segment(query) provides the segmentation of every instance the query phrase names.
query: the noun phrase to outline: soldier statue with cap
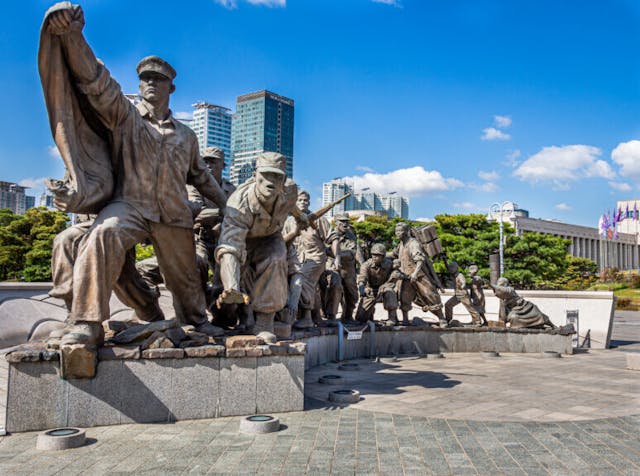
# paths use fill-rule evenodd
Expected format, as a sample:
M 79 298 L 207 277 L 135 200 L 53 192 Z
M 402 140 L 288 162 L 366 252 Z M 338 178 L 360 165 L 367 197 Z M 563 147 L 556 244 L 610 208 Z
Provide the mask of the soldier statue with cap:
M 113 172 L 113 189 L 99 210 L 93 223 L 79 244 L 73 268 L 73 300 L 65 329 L 60 338 L 60 345 L 82 344 L 93 347 L 102 341 L 102 321 L 109 318 L 109 299 L 125 262 L 127 252 L 138 243 L 148 239 L 152 242 L 168 289 L 172 292 L 177 317 L 182 323 L 194 325 L 200 332 L 216 334 L 220 331 L 207 321 L 204 295 L 196 267 L 195 245 L 192 232 L 193 220 L 185 184 L 190 183 L 224 210 L 226 196 L 201 159 L 195 134 L 185 125 L 174 119 L 169 108 L 169 96 L 175 89 L 173 81 L 177 73 L 167 62 L 156 56 L 145 57 L 136 67 L 140 82 L 141 103 L 134 105 L 127 99 L 103 63 L 99 62 L 83 36 L 84 16 L 81 7 L 63 1 L 47 11 L 42 33 L 48 37 L 41 47 L 50 47 L 50 57 L 40 56 L 40 69 L 52 129 L 55 121 L 54 138 L 64 158 L 96 145 L 88 143 L 74 149 L 71 139 L 75 139 L 74 124 L 65 124 L 65 113 L 81 102 L 85 117 L 90 114 L 94 133 L 100 131 L 95 140 L 102 140 Z M 82 206 L 70 199 L 66 204 L 66 211 L 80 211 Z M 50 97 L 56 91 L 69 91 L 76 95 L 73 101 L 68 96 Z M 70 88 L 55 89 L 62 80 L 72 83 Z M 59 190 L 55 198 L 64 202 L 65 196 Z M 75 191 L 68 188 L 67 193 L 73 198 Z M 62 137 L 59 129 L 64 129 L 66 136 Z
M 327 259 L 327 250 L 331 249 L 334 256 L 337 252 L 337 237 L 328 220 L 322 216 L 318 217 L 311 226 L 307 226 L 293 216 L 289 216 L 284 224 L 283 234 L 285 241 L 294 248 L 301 267 L 300 272 L 302 276 L 300 295 L 297 303 L 290 303 L 295 309 L 299 305 L 302 316 L 294 323 L 294 327 L 301 329 L 315 327 L 312 318 L 312 312 L 316 305 L 316 299 L 320 297 L 316 291 L 319 280 L 325 271 Z M 310 215 L 310 194 L 304 190 L 299 190 L 296 206 L 300 213 Z M 330 314 L 327 319 L 332 320 Z
M 382 302 L 384 308 L 388 313 L 388 320 L 394 324 L 398 322 L 397 314 L 398 304 L 398 297 L 396 289 L 396 284 L 397 280 L 392 278 L 394 271 L 394 266 L 393 259 L 386 256 L 386 248 L 384 244 L 378 243 L 372 245 L 370 253 L 371 257 L 361 266 L 357 281 L 360 299 L 356 315 L 358 321 L 363 322 L 373 319 L 376 302 Z
M 215 252 L 215 258 L 219 268 L 223 290 L 217 301 L 219 306 L 226 304 L 250 304 L 255 322 L 240 322 L 244 327 L 253 328 L 254 333 L 267 332 L 274 333 L 274 314 L 284 308 L 288 297 L 288 259 L 287 247 L 282 235 L 283 226 L 288 216 L 294 209 L 297 197 L 297 185 L 286 176 L 286 157 L 276 152 L 264 152 L 257 158 L 254 177 L 239 186 L 228 200 L 226 213 L 222 223 L 221 234 Z M 250 321 L 251 316 L 247 313 L 243 316 Z
M 330 271 L 336 271 L 336 277 L 331 273 L 327 273 L 327 279 L 320 282 L 324 299 L 323 306 L 326 315 L 335 314 L 339 303 L 343 306 L 341 319 L 343 323 L 352 323 L 354 310 L 358 301 L 357 274 L 357 264 L 364 262 L 356 234 L 351 226 L 349 214 L 343 213 L 335 216 L 335 228 L 337 239 L 337 253 L 334 259 L 330 259 L 327 264 Z

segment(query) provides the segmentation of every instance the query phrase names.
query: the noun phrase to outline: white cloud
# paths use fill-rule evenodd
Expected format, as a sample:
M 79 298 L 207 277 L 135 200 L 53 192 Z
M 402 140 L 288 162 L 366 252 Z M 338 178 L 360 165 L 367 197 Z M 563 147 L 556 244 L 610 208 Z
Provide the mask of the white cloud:
M 596 177 L 610 179 L 615 178 L 615 173 L 608 162 L 599 159 L 601 152 L 599 148 L 586 145 L 569 145 L 567 146 L 553 146 L 545 147 L 537 153 L 527 159 L 515 170 L 514 175 L 524 181 L 531 182 L 551 182 L 557 190 L 568 190 L 570 182 L 576 181 L 585 178 L 592 178 Z
M 249 3 L 253 5 L 263 5 L 269 7 L 285 7 L 286 5 L 286 0 L 245 0 Z
M 510 135 L 500 130 L 493 127 L 483 129 L 483 134 L 481 137 L 482 140 L 501 140 L 505 141 L 510 139 L 511 137 Z
M 377 3 L 389 5 L 397 7 L 401 7 L 401 3 L 400 0 L 371 0 L 372 2 Z
M 54 158 L 61 158 L 61 155 L 56 145 L 51 145 L 47 147 L 47 148 L 49 156 L 53 157 Z
M 429 223 L 434 221 L 433 218 L 423 217 L 418 217 L 420 218 L 416 218 L 414 221 L 420 222 Z
M 620 143 L 611 153 L 611 157 L 614 162 L 620 166 L 620 175 L 628 177 L 640 178 L 640 140 L 630 140 L 632 141 Z
M 346 180 L 353 184 L 356 190 L 367 188 L 374 192 L 383 193 L 388 193 L 394 191 L 401 195 L 408 196 L 418 196 L 435 192 L 446 191 L 460 187 L 464 185 L 462 182 L 454 178 L 446 178 L 437 170 L 426 170 L 421 166 L 400 169 L 383 174 L 377 173 L 366 173 L 360 176 L 345 177 Z
M 489 193 L 497 191 L 499 189 L 498 185 L 492 182 L 485 182 L 487 183 L 478 184 L 472 183 L 468 184 L 468 187 L 476 191 Z
M 45 187 L 44 183 L 45 179 L 46 178 L 43 177 L 39 178 L 26 178 L 22 180 L 18 183 L 18 185 L 29 188 L 38 190 L 46 188 Z
M 565 203 L 557 203 L 554 208 L 561 211 L 571 211 L 573 208 L 569 205 Z
M 626 192 L 632 191 L 632 187 L 627 183 L 621 182 L 617 182 L 609 181 L 608 183 L 610 187 L 611 187 L 619 191 Z
M 370 172 L 372 173 L 376 171 L 370 167 L 366 166 L 358 165 L 357 167 L 356 165 L 356 170 L 358 170 L 364 172 Z
M 177 119 L 182 120 L 192 120 L 193 116 L 193 112 L 179 111 L 174 113 L 173 112 L 173 116 Z
M 486 172 L 484 171 L 479 171 L 478 176 L 483 180 L 489 182 L 493 182 L 499 179 L 499 174 L 495 171 Z
M 246 2 L 253 5 L 259 5 L 269 7 L 286 7 L 286 0 L 243 0 Z M 240 0 L 214 0 L 214 2 L 219 4 L 224 7 L 228 9 L 236 9 Z
M 452 207 L 465 210 L 480 210 L 480 208 L 475 204 L 471 202 L 463 202 L 461 203 L 454 203 Z
M 512 123 L 512 120 L 510 116 L 503 116 L 498 115 L 494 116 L 494 124 L 495 124 L 497 128 L 502 128 L 502 129 L 510 127 Z
M 505 157 L 506 160 L 502 164 L 511 167 L 516 167 L 521 162 L 517 160 L 521 155 L 521 151 L 519 149 L 515 149 L 508 152 Z

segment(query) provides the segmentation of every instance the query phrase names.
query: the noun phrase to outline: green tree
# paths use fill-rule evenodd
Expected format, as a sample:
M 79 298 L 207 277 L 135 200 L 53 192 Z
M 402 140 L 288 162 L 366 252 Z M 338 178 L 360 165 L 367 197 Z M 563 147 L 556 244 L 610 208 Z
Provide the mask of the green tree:
M 145 245 L 146 244 L 137 244 L 135 249 L 136 253 L 136 261 L 140 261 L 151 257 L 155 255 L 155 251 L 154 250 L 153 245 L 149 244 Z
M 547 234 L 533 233 L 523 233 L 521 237 L 512 235 L 508 237 L 504 252 L 505 258 L 505 275 L 515 287 L 525 289 L 540 289 L 551 288 L 556 281 L 567 271 L 569 255 L 567 251 L 569 240 Z
M 582 290 L 587 289 L 596 283 L 598 279 L 598 265 L 592 260 L 584 258 L 574 257 L 568 254 L 567 261 L 567 270 L 554 284 L 554 288 L 573 290 Z
M 352 221 L 352 225 L 359 240 L 368 250 L 373 243 L 383 243 L 388 249 L 392 248 L 395 240 L 394 232 L 395 226 L 400 220 L 396 218 L 390 219 L 384 216 L 366 216 L 364 221 Z
M 499 238 L 498 223 L 486 221 L 486 215 L 476 214 L 468 215 L 436 215 L 436 229 L 444 250 L 449 261 L 456 261 L 462 270 L 466 270 L 470 264 L 476 264 L 479 268 L 478 274 L 482 277 L 488 279 L 490 274 L 489 267 L 489 255 L 496 252 L 499 247 Z M 505 223 L 504 231 L 506 236 L 513 234 L 512 228 Z M 442 273 L 446 271 L 443 264 L 437 262 L 436 269 Z
M 15 215 L 9 210 L 0 210 L 0 280 L 47 281 L 51 279 L 50 265 L 52 244 L 55 236 L 68 226 L 68 216 L 61 212 L 48 210 L 43 208 L 31 208 L 23 215 Z

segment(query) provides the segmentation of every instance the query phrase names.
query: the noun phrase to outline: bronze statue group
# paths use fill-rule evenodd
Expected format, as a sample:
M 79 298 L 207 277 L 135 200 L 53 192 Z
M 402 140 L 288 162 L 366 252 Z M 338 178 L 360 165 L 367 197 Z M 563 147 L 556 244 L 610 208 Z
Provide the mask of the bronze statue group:
M 282 337 L 291 326 L 301 329 L 334 323 L 339 315 L 344 323 L 373 319 L 376 302 L 385 306 L 390 323 L 398 323 L 398 308 L 406 324 L 414 304 L 437 317 L 442 326 L 451 321 L 453 307 L 460 302 L 469 311 L 475 324 L 485 325 L 483 285 L 472 269 L 470 288 L 453 262 L 448 270 L 455 276 L 455 296 L 443 307 L 439 292 L 444 288 L 424 247 L 405 222 L 396 225 L 397 249 L 390 251 L 380 244 L 372 245 L 370 258 L 365 261 L 347 215 L 337 215 L 333 227 L 323 214 L 309 211 L 310 196 L 286 176 L 286 158 L 277 152 L 266 152 L 257 157 L 254 177 L 236 188 L 222 178 L 224 155 L 220 149 L 208 148 L 201 156 L 195 133 L 173 117 L 168 105 L 177 71 L 157 55 L 144 58 L 137 66 L 141 100 L 136 106 L 128 100 L 103 63 L 98 61 L 83 36 L 84 16 L 81 7 L 65 2 L 54 5 L 45 15 L 40 40 L 39 67 L 52 133 L 67 169 L 65 180 L 49 180 L 57 208 L 85 217 L 60 235 L 54 241 L 52 267 L 54 286 L 50 295 L 65 299 L 69 312 L 65 328 L 49 337 L 61 345 L 102 345 L 103 334 L 102 322 L 110 318 L 109 303 L 112 291 L 144 321 L 165 319 L 159 304 L 158 284 L 163 282 L 171 293 L 177 319 L 212 337 L 222 335 L 227 329 L 258 334 L 277 330 Z M 525 321 L 549 323 L 536 307 L 518 297 L 508 283 L 498 282 L 493 290 L 504 301 L 505 319 L 513 326 Z M 135 264 L 135 245 L 146 242 L 154 245 L 155 257 Z

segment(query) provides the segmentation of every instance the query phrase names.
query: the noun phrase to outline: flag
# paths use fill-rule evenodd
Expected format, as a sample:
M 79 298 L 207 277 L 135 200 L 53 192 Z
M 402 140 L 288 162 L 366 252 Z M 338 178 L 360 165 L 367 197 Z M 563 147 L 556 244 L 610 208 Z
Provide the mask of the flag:
M 628 202 L 627 202 L 625 210 L 624 219 L 630 218 L 629 217 L 629 209 Z
M 637 202 L 634 202 L 633 213 L 633 220 L 638 220 L 638 215 Z
M 606 217 L 604 213 L 603 213 L 599 219 L 598 225 L 599 235 L 602 237 L 604 237 L 606 233 L 606 229 L 605 224 Z

